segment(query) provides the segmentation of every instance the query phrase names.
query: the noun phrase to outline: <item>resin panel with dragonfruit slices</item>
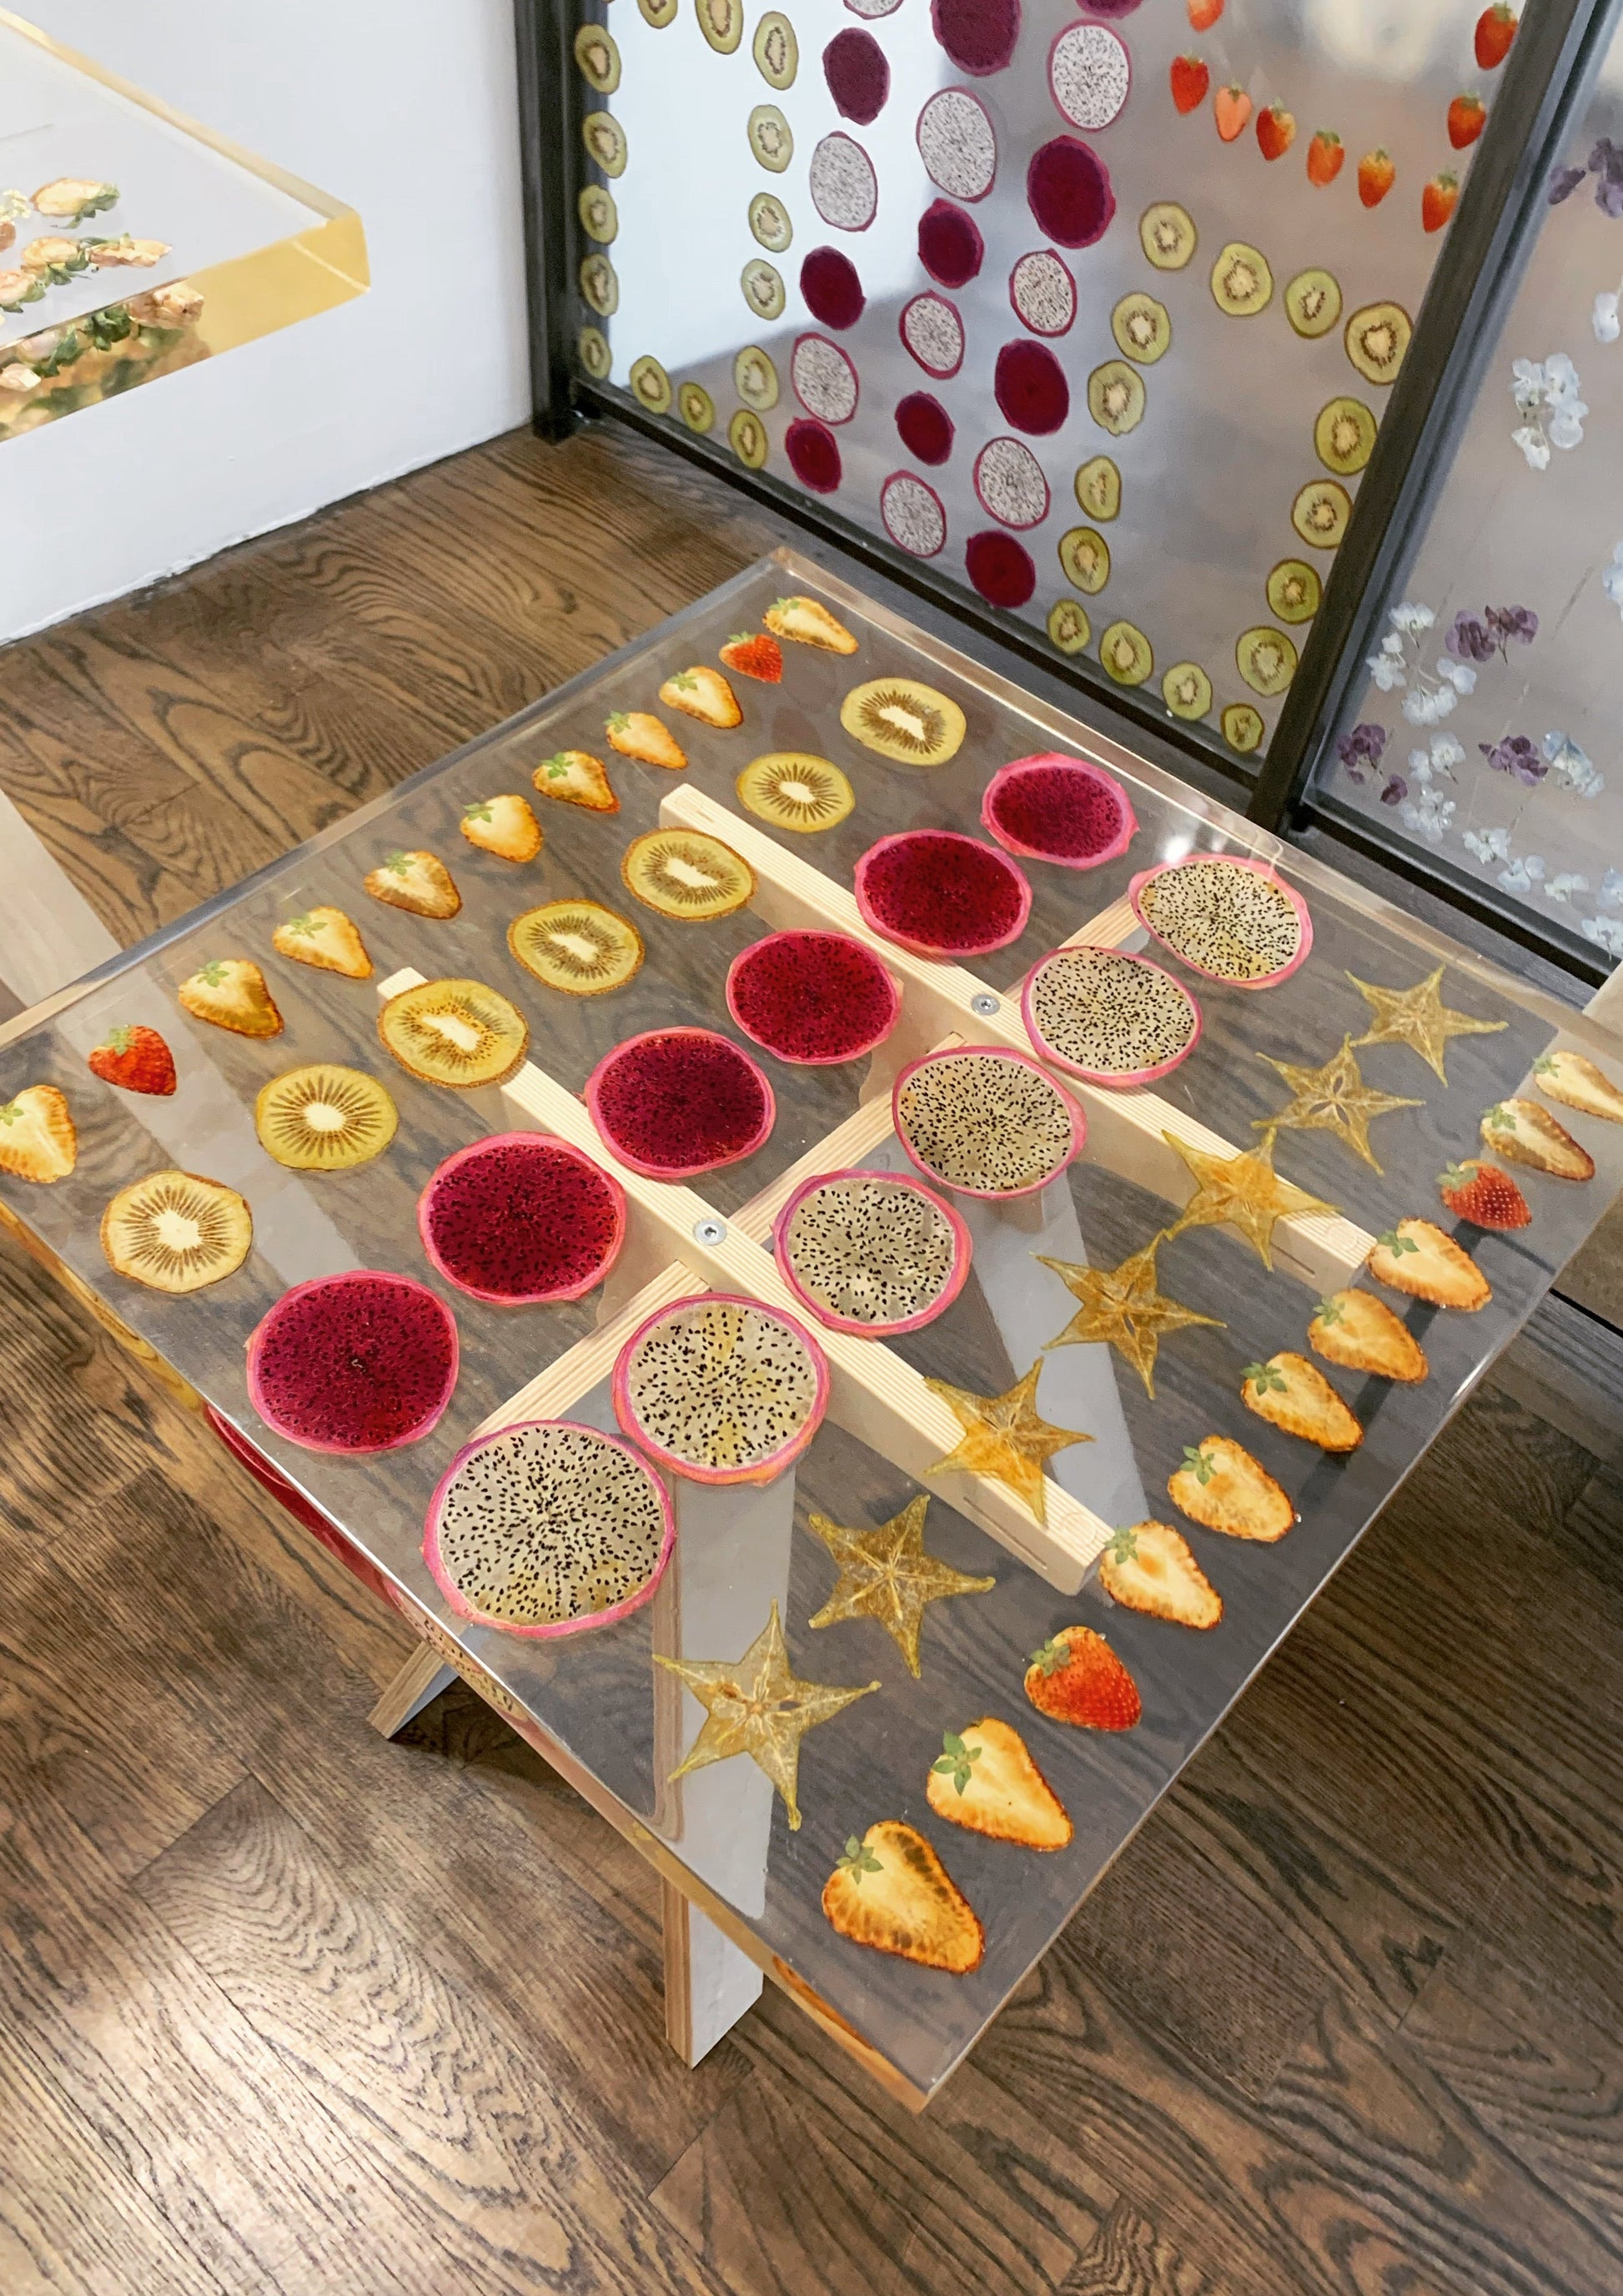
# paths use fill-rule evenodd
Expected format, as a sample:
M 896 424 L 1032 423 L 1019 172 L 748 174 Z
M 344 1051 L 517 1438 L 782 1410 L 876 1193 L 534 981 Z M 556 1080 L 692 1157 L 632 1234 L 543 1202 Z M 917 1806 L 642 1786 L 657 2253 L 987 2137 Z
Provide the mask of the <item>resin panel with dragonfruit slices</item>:
M 919 2103 L 947 2076 L 1623 1189 L 1623 1125 L 1559 1100 L 1556 1042 L 1623 1085 L 1623 1042 L 1471 956 L 785 552 L 0 1033 L 0 1218 L 110 1324 L 206 1405 L 233 1448 L 570 1775 L 676 1887 L 896 2092 Z M 614 1368 L 651 1316 L 708 1289 L 793 1314 L 830 1365 L 821 1424 L 786 1428 L 767 1483 L 669 1480 L 676 1546 L 648 1600 L 642 1585 L 664 1554 L 657 1506 L 579 1630 L 541 1639 L 478 1621 L 447 1595 L 447 1572 L 492 1565 L 486 1520 L 467 1504 L 425 1562 L 425 1525 L 441 1480 L 480 1431 L 541 1417 L 617 1432 Z M 350 1457 L 290 1440 L 256 1410 L 246 1343 L 291 1287 L 361 1267 L 409 1279 L 454 1316 L 461 1350 L 455 1389 L 421 1439 Z M 441 1163 L 488 1136 L 552 1133 L 610 1172 L 626 1197 L 623 1238 L 608 1278 L 577 1297 L 507 1307 L 448 1282 L 455 1238 L 419 1233 L 419 1196 Z M 715 1030 L 768 1074 L 776 1118 L 758 1146 L 677 1186 L 612 1164 L 580 1095 L 626 1039 L 676 1025 Z M 921 1179 L 947 1202 L 938 1292 L 872 1339 L 816 1315 L 825 1261 L 803 1260 L 792 1293 L 779 1271 L 810 1179 L 854 1168 Z M 771 932 L 837 931 L 881 960 L 898 994 L 862 1010 L 857 1057 L 802 1066 L 761 1047 L 775 1014 L 739 990 L 737 961 Z M 194 1175 L 247 1201 L 253 1226 L 231 1274 L 178 1297 L 114 1272 L 100 1229 L 114 1194 L 159 1168 Z M 775 1604 L 793 1677 L 842 1694 L 800 1742 L 797 1826 L 766 1773 L 742 1755 L 675 1775 L 699 1742 L 706 1665 L 731 1668 L 767 1630 Z M 448 976 L 488 984 L 529 1026 L 528 1062 L 507 1082 L 458 1091 L 410 1075 L 380 1042 L 381 990 Z M 969 839 L 1020 895 L 983 953 L 941 960 L 872 930 L 870 914 L 919 938 L 894 881 L 857 888 L 871 848 L 919 830 Z M 856 1941 L 823 1908 L 870 1884 L 898 1825 L 926 1843 L 980 1934 L 979 1958 L 955 1973 Z M 1127 1089 L 1089 1081 L 1102 1048 L 1064 1029 L 1048 964 L 1021 1009 L 1027 976 L 1063 945 L 1154 959 L 1151 1035 L 1196 1008 L 1181 1059 L 1135 1054 Z M 398 1128 L 357 1169 L 293 1169 L 266 1152 L 255 1111 L 276 1078 L 324 1061 L 384 1086 Z M 934 1766 L 988 1716 L 1018 1731 L 1067 1824 L 1045 1852 L 966 1829 Z M 1036 1186 L 1018 1128 L 980 1128 L 978 1164 L 917 1081 L 963 1049 L 1016 1066 L 1039 1148 L 1045 1110 L 1071 1095 L 1086 1127 L 1079 1154 Z M 1562 1124 L 1595 1168 L 1579 1182 L 1496 1156 L 1525 1198 L 1527 1225 L 1494 1231 L 1450 1210 L 1438 1177 L 1484 1151 L 1482 1119 L 1510 1097 Z M 583 996 L 548 987 L 514 951 L 508 928 L 541 904 L 592 900 L 636 925 L 645 956 L 618 985 Z M 881 1620 L 838 1597 L 837 1546 L 908 1516 L 936 1566 L 913 1670 Z M 722 838 L 745 867 L 744 898 L 706 922 L 656 914 L 626 882 L 634 840 L 677 829 Z M 1086 1627 L 1136 1685 L 1130 1727 L 1074 1727 L 1028 1693 L 1031 1655 Z M 1242 1447 L 1280 1487 L 1283 1537 L 1222 1536 L 1168 1487 L 1219 1439 Z M 1307 1338 L 1323 1297 L 1348 1287 L 1387 1302 L 1427 1371 L 1405 1382 L 1348 1368 Z M 1365 1253 L 1406 1219 L 1436 1223 L 1482 1305 L 1434 1308 L 1361 1275 Z M 212 1025 L 176 998 L 182 982 L 242 958 L 259 965 L 284 1026 L 258 1038 Z M 1362 1439 L 1342 1454 L 1286 1430 L 1268 1365 L 1280 1355 L 1319 1366 Z M 363 980 L 287 960 L 272 936 L 322 903 L 355 920 L 374 965 Z M 462 900 L 452 917 L 415 914 L 371 898 L 365 877 L 422 852 L 446 865 Z M 690 697 L 745 632 L 757 676 L 728 671 L 740 723 L 706 726 L 660 700 L 662 682 Z M 65 1097 L 78 1159 L 54 1180 L 20 1177 L 45 1088 Z M 177 1089 L 136 1093 L 101 1074 L 143 1027 L 170 1046 Z M 780 675 L 760 639 L 787 597 L 808 600 L 846 633 L 848 652 L 783 637 Z M 530 798 L 545 841 L 517 862 L 468 841 L 514 792 Z M 578 750 L 604 764 L 617 811 L 548 799 L 548 764 Z M 1173 1618 L 1135 1607 L 1131 1527 L 1176 1562 Z M 1089 766 L 1053 860 L 1047 769 L 1007 773 L 1034 757 Z M 1447 1633 L 1452 1595 L 1418 1551 L 1408 1558 L 1416 1634 Z M 1253 1178 L 1236 1207 L 1274 1258 L 1201 1210 L 1242 1154 Z M 1040 1523 L 996 1447 L 998 1424 L 1046 1458 Z M 644 714 L 678 736 L 686 767 L 665 770 L 621 753 Z M 1428 981 L 1447 1020 L 1443 1080 L 1400 1023 L 1428 1032 Z M 1239 866 L 1217 911 L 1186 895 L 1221 857 Z M 1256 1229 L 1269 1138 L 1283 1216 Z M 798 818 L 845 783 L 825 827 Z M 757 772 L 764 758 L 800 761 L 788 783 Z M 1022 1191 L 986 1192 L 985 1159 Z
M 1325 584 L 1504 61 L 1478 62 L 1473 0 L 1189 1 L 865 0 L 809 14 L 717 0 L 642 0 L 638 8 L 586 6 L 575 40 L 570 335 L 580 373 L 679 430 L 838 513 L 1045 638 L 1053 650 L 1218 750 L 1229 766 L 1263 752 Z

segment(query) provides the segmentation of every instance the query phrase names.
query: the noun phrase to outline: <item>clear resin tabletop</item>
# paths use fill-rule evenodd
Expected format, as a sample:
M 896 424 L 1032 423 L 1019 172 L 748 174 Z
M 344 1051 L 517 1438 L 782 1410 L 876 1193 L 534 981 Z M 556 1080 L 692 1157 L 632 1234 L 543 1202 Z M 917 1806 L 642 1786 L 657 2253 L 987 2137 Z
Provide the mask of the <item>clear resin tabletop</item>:
M 1530 1311 L 1623 1186 L 1623 1126 L 1549 1099 L 1536 1064 L 1559 1042 L 1623 1082 L 1623 1044 L 918 632 L 790 554 L 779 553 L 554 695 L 309 843 L 235 892 L 0 1030 L 0 1106 L 39 1085 L 61 1090 L 77 1129 L 77 1167 L 49 1185 L 0 1173 L 0 1216 L 128 1339 L 152 1354 L 339 1528 L 418 1630 L 456 1660 L 737 1942 L 895 2087 L 921 2100 L 950 2071 Z M 937 1321 L 885 1341 L 821 1332 L 835 1368 L 831 1411 L 799 1463 L 764 1488 L 675 1482 L 676 1555 L 652 1601 L 617 1625 L 531 1642 L 455 1617 L 422 1558 L 425 1512 L 439 1476 L 479 1428 L 561 1415 L 614 1429 L 608 1373 L 639 1311 L 710 1287 L 783 1300 L 767 1242 L 791 1187 L 831 1168 L 910 1169 L 890 1128 L 890 1083 L 901 1066 L 946 1040 L 1024 1046 L 1019 987 L 1036 959 L 1075 940 L 1152 954 L 1197 996 L 1205 1026 L 1193 1052 L 1145 1094 L 1070 1082 L 1089 1121 L 1083 1154 L 1045 1189 L 1004 1203 L 956 1196 L 974 1243 L 968 1282 Z M 606 1283 L 573 1303 L 508 1308 L 467 1297 L 430 1268 L 418 1238 L 418 1195 L 443 1159 L 488 1133 L 543 1128 L 601 1150 L 578 1095 L 602 1056 L 639 1030 L 698 1023 L 743 1044 L 723 995 L 733 957 L 767 931 L 814 922 L 868 939 L 902 988 L 900 1023 L 871 1057 L 816 1068 L 762 1057 L 778 1101 L 772 1136 L 749 1158 L 677 1187 L 630 1176 L 627 1243 Z M 981 832 L 982 791 L 1009 761 L 1051 750 L 1098 762 L 1126 789 L 1138 825 L 1127 851 L 1090 869 L 1027 859 L 1032 908 L 1018 939 L 960 968 L 874 939 L 851 904 L 854 864 L 881 836 L 920 827 Z M 317 1455 L 274 1433 L 248 1400 L 244 1343 L 288 1286 L 355 1267 L 398 1271 L 430 1283 L 456 1316 L 462 1369 L 449 1410 L 423 1441 L 363 1457 Z M 1126 899 L 1129 882 L 1157 863 L 1206 852 L 1255 856 L 1296 888 L 1312 917 L 1311 954 L 1279 985 L 1256 991 L 1203 978 L 1152 943 Z M 868 1693 L 803 1735 L 797 1828 L 763 1770 L 742 1754 L 672 1780 L 706 1712 L 662 1658 L 734 1662 L 764 1630 L 775 1603 L 797 1677 Z M 926 1840 L 985 1935 L 979 1964 L 959 1975 L 865 1947 L 831 1925 L 822 1895 L 848 1843 L 892 1821 Z M 253 1212 L 253 1250 L 234 1275 L 177 1298 L 114 1274 L 99 1239 L 102 1209 L 125 1184 L 171 1165 L 240 1189 Z M 528 1064 L 507 1085 L 463 1093 L 410 1078 L 379 1044 L 380 988 L 403 974 L 481 980 L 517 1003 L 531 1029 Z M 275 1076 L 320 1061 L 376 1075 L 400 1112 L 393 1144 L 359 1171 L 316 1177 L 273 1162 L 255 1134 L 255 1099 Z M 992 1588 L 932 1600 L 923 1611 L 917 1679 L 881 1621 L 859 1613 L 813 1628 L 841 1572 L 808 1519 L 875 1531 L 922 1496 L 928 1554 Z M 1045 1852 L 968 1829 L 926 1796 L 944 1742 L 991 1718 L 1014 1728 L 1072 1825 L 1068 1843 Z M 1035 1369 L 1042 1420 L 1089 1438 L 1051 1455 L 1045 1523 L 995 1476 L 930 1470 L 961 1431 L 928 1378 L 996 1399 Z M 583 998 L 545 988 L 510 955 L 505 929 L 521 910 L 585 896 L 635 919 L 647 960 L 623 988 Z M 632 898 L 619 874 L 626 846 L 661 823 L 710 828 L 753 864 L 751 904 L 709 923 L 663 919 Z M 788 594 L 819 598 L 857 641 L 849 655 L 785 640 L 781 683 L 731 676 L 743 722 L 717 731 L 659 704 L 660 681 L 717 656 Z M 1217 1535 L 1176 1507 L 1167 1480 L 1215 1436 L 1236 1441 L 1283 1486 L 1299 1520 L 1275 1543 Z M 1219 1623 L 1200 1630 L 1111 1599 L 1098 1564 L 1116 1529 L 1148 1521 L 1176 1526 L 1223 1605 Z M 1032 1654 L 1078 1625 L 1101 1633 L 1137 1684 L 1143 1715 L 1130 1729 L 1074 1727 L 1037 1710 L 1024 1685 Z M 520 865 L 473 848 L 458 831 L 471 802 L 531 788 L 537 767 L 566 749 L 607 762 L 619 811 L 533 800 L 545 846 Z M 920 679 L 963 709 L 965 738 L 939 767 L 889 761 L 842 729 L 841 700 L 876 677 Z M 1306 1336 L 1320 1295 L 1353 1284 L 1386 1300 L 1425 1349 L 1429 1376 L 1404 1384 L 1321 1360 Z M 1492 1292 L 1475 1313 L 1427 1306 L 1360 1273 L 1370 1243 L 1407 1217 L 1433 1221 L 1467 1250 Z M 1283 1349 L 1312 1357 L 1364 1427 L 1358 1448 L 1337 1456 L 1266 1421 L 1241 1399 L 1249 1372 Z M 849 816 L 810 835 L 775 828 L 741 805 L 739 773 L 774 751 L 833 763 L 856 793 Z M 1273 1269 L 1232 1224 L 1177 1225 L 1200 1182 L 1210 1208 L 1225 1157 L 1258 1154 L 1273 1128 L 1276 1171 L 1311 1199 L 1273 1229 Z M 1118 1270 L 1160 1235 L 1150 1290 L 1201 1320 L 1164 1319 L 1152 1362 L 1130 1359 L 1152 1310 L 1108 1341 L 1053 1346 L 1078 1316 L 1081 1272 Z M 285 1029 L 258 1041 L 190 1016 L 175 992 L 202 964 L 240 956 L 261 966 Z M 1545 1108 L 1594 1160 L 1592 1179 L 1568 1181 L 1481 1147 L 1483 1113 L 1513 1095 Z M 364 980 L 286 961 L 271 946 L 275 926 L 324 902 L 355 919 L 374 964 Z M 1458 1219 L 1439 1193 L 1445 1167 L 1489 1155 L 1526 1194 L 1530 1224 L 1501 1233 Z M 463 904 L 447 922 L 370 899 L 361 880 L 392 853 L 421 848 L 448 865 Z M 161 1032 L 179 1074 L 171 1097 L 120 1091 L 88 1070 L 90 1050 L 135 1024 Z M 1364 989 L 1412 992 L 1442 967 L 1441 1003 L 1470 1022 L 1442 1046 L 1447 1083 Z M 611 712 L 654 710 L 677 733 L 688 767 L 662 772 L 606 746 Z M 1353 1047 L 1355 1082 L 1305 1079 L 1373 1034 Z

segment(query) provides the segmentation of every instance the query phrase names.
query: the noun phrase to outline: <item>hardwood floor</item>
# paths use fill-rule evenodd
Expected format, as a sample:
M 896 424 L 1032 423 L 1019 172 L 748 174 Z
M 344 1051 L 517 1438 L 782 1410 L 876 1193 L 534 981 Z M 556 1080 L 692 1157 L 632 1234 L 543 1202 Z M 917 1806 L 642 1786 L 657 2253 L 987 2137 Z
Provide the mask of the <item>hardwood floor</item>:
M 774 1990 L 695 2074 L 660 2040 L 658 1884 L 645 1866 L 460 1685 L 386 1746 L 365 1717 L 406 1650 L 401 1633 L 30 1261 L 0 1245 L 0 2289 L 8 2296 L 374 2296 L 602 2291 L 700 2296 L 1615 2296 L 1623 2276 L 1623 1461 L 1544 1384 L 1480 1391 L 924 2119 L 889 2104 Z M 0 690 L 0 783 L 120 942 L 173 917 L 721 580 L 774 537 L 769 521 L 629 437 L 604 429 L 557 450 L 508 438 L 11 651 Z

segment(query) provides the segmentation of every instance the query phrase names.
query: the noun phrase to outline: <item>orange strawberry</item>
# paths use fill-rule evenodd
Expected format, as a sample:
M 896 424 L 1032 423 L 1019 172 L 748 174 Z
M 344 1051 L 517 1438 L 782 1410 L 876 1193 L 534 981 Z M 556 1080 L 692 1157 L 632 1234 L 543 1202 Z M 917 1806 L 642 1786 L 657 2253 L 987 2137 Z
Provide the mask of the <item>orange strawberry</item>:
M 1488 115 L 1480 98 L 1473 93 L 1461 93 L 1452 100 L 1447 111 L 1447 133 L 1452 146 L 1457 150 L 1466 148 L 1476 141 L 1482 132 Z
M 1143 1713 L 1140 1694 L 1129 1671 L 1101 1635 L 1084 1625 L 1064 1627 L 1033 1655 L 1023 1680 L 1027 1696 L 1034 1707 L 1048 1717 L 1079 1727 L 1122 1731 L 1135 1726 Z
M 1225 0 L 1187 0 L 1187 11 L 1189 21 L 1193 29 L 1198 33 L 1206 31 L 1219 20 L 1224 11 Z
M 1450 219 L 1458 201 L 1458 179 L 1453 174 L 1445 172 L 1436 176 L 1428 182 L 1422 190 L 1422 223 L 1424 231 L 1429 234 L 1440 230 Z
M 1316 132 L 1307 148 L 1307 170 L 1309 182 L 1319 188 L 1328 184 L 1340 172 L 1345 160 L 1345 151 L 1340 137 L 1333 132 L 1322 129 Z
M 1360 199 L 1366 208 L 1376 207 L 1390 190 L 1395 178 L 1394 163 L 1385 149 L 1378 147 L 1365 155 L 1358 164 L 1357 183 Z
M 1243 130 L 1251 115 L 1253 99 L 1237 86 L 1231 86 L 1219 90 L 1214 101 L 1216 123 L 1220 138 L 1226 143 L 1234 141 Z
M 87 1054 L 87 1064 L 95 1076 L 125 1090 L 158 1096 L 172 1095 L 176 1088 L 176 1072 L 170 1049 L 160 1033 L 150 1027 L 137 1024 L 114 1028 L 106 1040 Z
M 1189 114 L 1204 102 L 1209 84 L 1209 70 L 1204 61 L 1193 55 L 1181 55 L 1174 58 L 1169 71 L 1170 88 L 1175 106 L 1181 114 Z
M 1296 123 L 1292 115 L 1281 105 L 1270 104 L 1258 113 L 1256 124 L 1257 141 L 1266 160 L 1272 161 L 1281 157 L 1291 146 L 1296 135 Z
M 1462 1164 L 1450 1164 L 1438 1180 L 1444 1204 L 1458 1218 L 1482 1227 L 1501 1230 L 1517 1229 L 1529 1225 L 1532 1215 L 1524 1195 L 1511 1177 L 1494 1164 L 1469 1159 Z
M 784 660 L 778 639 L 766 633 L 742 633 L 731 637 L 719 651 L 719 658 L 725 667 L 736 672 L 764 682 L 781 682 Z
M 1496 68 L 1509 52 L 1518 30 L 1518 20 L 1504 0 L 1496 0 L 1496 4 L 1484 10 L 1477 22 L 1474 33 L 1474 53 L 1479 67 L 1486 70 Z

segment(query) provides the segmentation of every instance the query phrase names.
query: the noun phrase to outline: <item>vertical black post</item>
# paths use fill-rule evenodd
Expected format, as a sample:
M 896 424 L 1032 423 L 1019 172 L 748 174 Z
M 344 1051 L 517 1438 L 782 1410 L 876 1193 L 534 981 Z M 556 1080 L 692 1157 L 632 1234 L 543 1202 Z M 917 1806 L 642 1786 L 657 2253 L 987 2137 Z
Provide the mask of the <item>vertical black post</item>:
M 1248 810 L 1250 818 L 1277 830 L 1290 820 L 1371 650 L 1392 586 L 1417 547 L 1486 365 L 1497 352 L 1500 330 L 1545 218 L 1547 181 L 1605 51 L 1620 0 L 1536 0 L 1527 5 L 1468 182 L 1427 293 L 1310 636 L 1284 703 Z
M 532 395 L 532 423 L 538 435 L 554 441 L 566 437 L 574 426 L 567 328 L 569 302 L 570 140 L 576 130 L 562 0 L 514 0 L 518 94 Z

